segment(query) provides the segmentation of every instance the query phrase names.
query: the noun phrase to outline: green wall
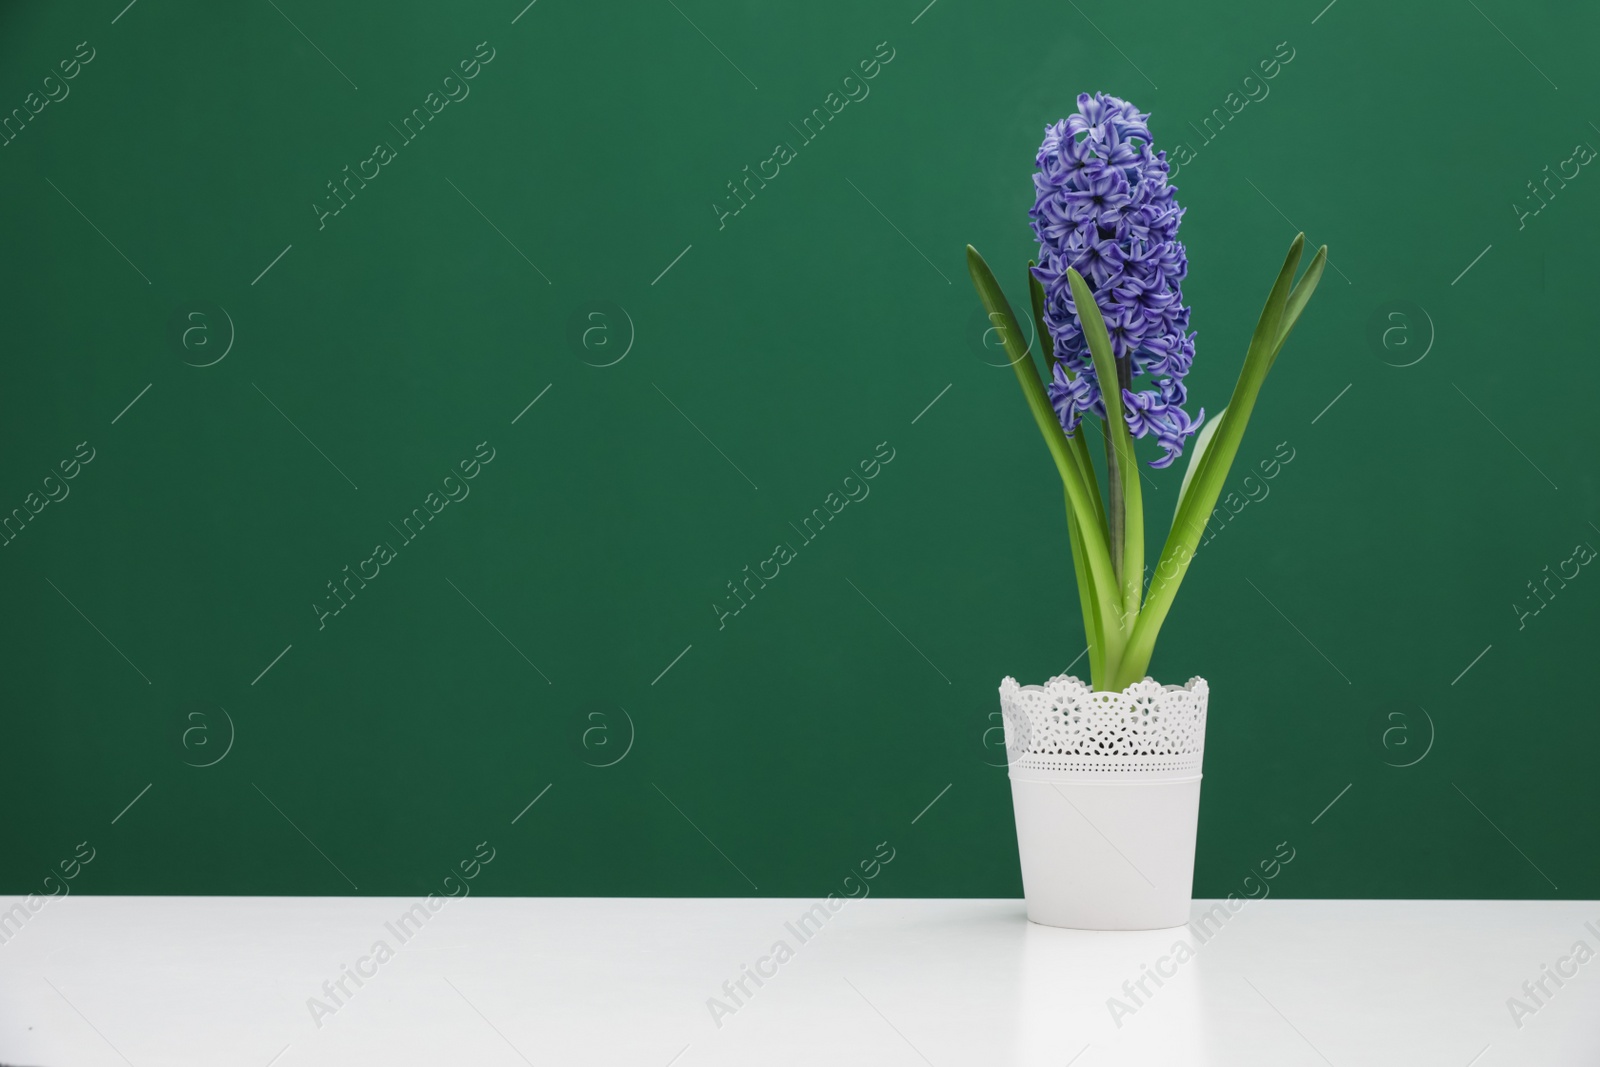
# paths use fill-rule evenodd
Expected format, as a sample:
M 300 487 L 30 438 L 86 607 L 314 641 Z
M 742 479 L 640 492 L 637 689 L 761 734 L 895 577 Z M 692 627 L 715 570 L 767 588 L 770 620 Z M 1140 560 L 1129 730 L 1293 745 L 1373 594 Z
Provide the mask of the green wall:
M 105 0 L 91 4 L 11 4 L 0 17 L 0 108 L 48 102 L 0 152 L 5 357 L 0 385 L 0 507 L 56 495 L 0 550 L 6 763 L 0 891 L 34 892 L 64 859 L 77 893 L 428 893 L 485 841 L 495 857 L 471 886 L 489 894 L 822 895 L 886 841 L 895 852 L 875 891 L 910 896 L 1020 894 L 1008 787 L 993 733 L 1000 677 L 1042 682 L 1082 650 L 1058 482 L 1009 371 L 986 353 L 961 248 L 974 242 L 1020 297 L 1035 146 L 1082 90 L 1106 89 L 1151 110 L 1158 140 L 1194 153 L 1178 173 L 1199 350 L 1191 395 L 1212 412 L 1224 404 L 1273 271 L 1297 228 L 1330 247 L 1333 267 L 1275 371 L 1239 455 L 1243 465 L 1292 454 L 1198 557 L 1156 652 L 1162 681 L 1204 674 L 1213 690 L 1195 891 L 1224 895 L 1283 840 L 1297 851 L 1275 892 L 1310 897 L 1592 897 L 1600 895 L 1592 660 L 1600 582 L 1584 568 L 1537 604 L 1527 587 L 1600 538 L 1592 430 L 1600 178 L 1575 161 L 1538 215 L 1527 185 L 1599 141 L 1592 7 L 1546 3 L 1160 5 L 647 2 L 610 10 L 563 0 L 339 5 Z M 782 543 L 795 555 L 737 616 L 727 587 Z M 1182 469 L 1151 473 L 1144 500 L 1162 535 Z M 736 215 L 727 185 L 748 166 L 780 169 Z M 814 507 L 857 494 L 811 543 L 795 529 Z M 800 120 L 847 90 L 857 95 L 808 143 Z M 377 574 L 341 608 L 328 589 L 348 568 Z M 327 186 L 348 167 L 371 178 L 336 201 Z M 1277 55 L 1273 79 L 1244 81 Z

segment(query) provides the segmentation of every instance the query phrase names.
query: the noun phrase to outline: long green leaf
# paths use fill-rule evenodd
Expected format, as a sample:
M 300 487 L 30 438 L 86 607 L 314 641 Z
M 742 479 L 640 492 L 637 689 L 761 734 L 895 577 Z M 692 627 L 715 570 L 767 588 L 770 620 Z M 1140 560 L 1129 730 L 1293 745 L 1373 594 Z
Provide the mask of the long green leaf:
M 1256 325 L 1228 408 L 1236 409 L 1238 401 L 1252 384 L 1257 391 L 1275 355 L 1284 313 L 1292 288 L 1293 278 L 1303 250 L 1303 233 L 1293 240 Z M 1218 450 L 1210 447 L 1200 459 L 1195 474 L 1195 481 L 1202 480 L 1218 458 Z M 1181 525 L 1193 532 L 1195 513 L 1181 506 L 1174 520 L 1173 533 Z M 1245 410 L 1237 425 L 1238 435 L 1241 439 L 1249 412 Z M 1233 457 L 1230 453 L 1226 458 L 1230 464 Z M 1203 514 L 1210 514 L 1209 504 Z
M 1094 507 L 1082 474 L 1051 406 L 1035 365 L 1022 342 L 1022 335 L 1010 306 L 987 264 L 974 248 L 967 245 L 967 264 L 978 295 L 991 317 L 998 316 L 1004 344 L 1029 408 L 1056 464 L 1072 506 L 1079 515 L 1093 515 Z M 1102 619 L 1114 617 L 1116 606 L 1114 594 L 1116 589 L 1105 538 L 1096 526 L 1081 523 L 1083 555 L 1088 565 L 1091 589 Z
M 1065 505 L 1073 563 L 1086 642 L 1091 686 L 1098 688 L 1109 683 L 1108 668 L 1104 658 L 1104 641 L 1099 608 L 1081 543 L 1083 535 L 1078 525 L 1083 521 L 1073 510 L 1069 495 L 1065 495 Z M 1052 341 L 1044 317 L 1046 295 L 1042 285 L 1033 273 L 1034 261 L 1029 260 L 1028 280 L 1035 332 L 1047 378 L 1053 363 Z M 1101 510 L 1097 480 L 1085 446 L 1082 429 L 1077 433 L 1068 436 L 1068 445 L 1088 486 L 1096 511 L 1091 520 L 1105 533 L 1105 518 Z
M 1320 247 L 1299 282 L 1295 283 L 1286 301 L 1280 321 L 1278 335 L 1268 363 L 1269 371 L 1304 309 L 1317 288 L 1327 262 L 1326 245 Z M 1227 409 L 1225 407 L 1198 435 L 1192 450 L 1191 460 L 1180 490 L 1178 504 L 1174 516 L 1174 526 L 1177 525 L 1190 484 L 1203 467 L 1210 441 Z M 1206 520 L 1200 519 L 1203 528 Z
M 1318 285 L 1326 263 L 1326 246 L 1321 246 L 1303 276 L 1290 293 L 1283 312 L 1278 338 L 1271 354 L 1268 370 L 1274 365 L 1277 357 L 1298 319 Z M 1190 462 L 1179 491 L 1178 503 L 1174 515 L 1175 526 L 1191 483 L 1202 466 L 1202 461 L 1227 410 L 1225 407 L 1205 425 L 1196 437 L 1191 450 Z
M 1210 448 L 1206 450 L 1189 491 L 1183 499 L 1151 583 L 1144 608 L 1136 622 L 1111 685 L 1121 688 L 1143 677 L 1148 667 L 1155 640 L 1193 556 L 1205 524 L 1198 517 L 1211 513 L 1234 460 L 1262 384 L 1284 339 L 1285 311 L 1289 301 L 1294 274 L 1303 250 L 1304 234 L 1295 237 L 1256 326 L 1227 413 Z M 1303 309 L 1318 279 L 1307 274 L 1310 285 L 1304 300 L 1298 301 L 1297 312 Z
M 1293 278 L 1303 250 L 1304 236 L 1302 232 L 1293 240 L 1252 335 L 1241 371 L 1229 407 L 1234 406 L 1246 381 L 1252 355 L 1263 355 L 1267 360 L 1259 375 L 1264 376 L 1276 353 L 1276 346 L 1288 298 L 1291 294 Z M 1196 472 L 1196 478 L 1201 478 L 1217 456 L 1216 450 L 1208 450 Z M 1190 518 L 1181 507 L 1174 521 L 1174 531 L 1180 521 Z M 1242 423 L 1239 428 L 1241 437 L 1244 428 Z M 1192 526 L 1192 522 L 1185 521 L 1185 526 Z
M 1138 614 L 1143 587 L 1143 536 L 1144 526 L 1140 477 L 1131 436 L 1123 412 L 1122 392 L 1113 352 L 1101 312 L 1086 282 L 1074 268 L 1068 268 L 1067 274 L 1079 320 L 1090 349 L 1106 413 L 1106 424 L 1113 447 L 1110 457 L 1114 462 L 1114 469 L 1107 478 L 1115 477 L 1122 490 L 1122 515 L 1115 515 L 1116 499 L 1110 502 L 1108 525 L 1112 531 L 1121 530 L 1122 538 L 1120 585 L 1123 630 Z

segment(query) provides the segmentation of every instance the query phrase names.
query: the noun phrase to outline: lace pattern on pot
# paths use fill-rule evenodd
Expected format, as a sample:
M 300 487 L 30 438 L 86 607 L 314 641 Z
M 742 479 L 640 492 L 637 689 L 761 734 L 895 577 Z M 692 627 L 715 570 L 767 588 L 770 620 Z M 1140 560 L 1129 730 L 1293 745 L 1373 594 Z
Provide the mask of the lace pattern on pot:
M 1209 687 L 1203 678 L 1192 678 L 1185 686 L 1163 685 L 1147 677 L 1119 692 L 1097 692 L 1075 677 L 1060 674 L 1041 686 L 1021 686 L 1011 677 L 1005 678 L 999 689 L 1010 768 L 1014 771 L 1116 774 L 1120 772 L 1200 773 Z

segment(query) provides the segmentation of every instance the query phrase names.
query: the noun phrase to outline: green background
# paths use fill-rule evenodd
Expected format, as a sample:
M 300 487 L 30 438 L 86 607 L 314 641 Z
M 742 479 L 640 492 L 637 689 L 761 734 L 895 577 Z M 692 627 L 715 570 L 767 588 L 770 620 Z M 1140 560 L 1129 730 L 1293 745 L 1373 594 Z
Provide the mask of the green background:
M 1149 110 L 1158 144 L 1197 150 L 1178 176 L 1199 352 L 1190 395 L 1211 412 L 1223 406 L 1274 270 L 1297 228 L 1330 247 L 1332 268 L 1265 390 L 1229 485 L 1285 441 L 1295 457 L 1198 557 L 1160 641 L 1152 669 L 1163 682 L 1204 674 L 1213 687 L 1195 893 L 1223 895 L 1286 839 L 1297 854 L 1274 891 L 1306 897 L 1592 897 L 1600 895 L 1592 658 L 1600 579 L 1583 573 L 1520 627 L 1515 605 L 1581 542 L 1599 543 L 1592 431 L 1598 178 L 1583 169 L 1534 217 L 1526 183 L 1599 139 L 1592 7 L 1545 3 L 1141 5 L 657 1 L 608 8 L 565 1 L 345 4 L 11 3 L 0 16 L 0 109 L 16 108 L 85 39 L 96 56 L 0 155 L 6 357 L 0 385 L 0 509 L 16 508 L 84 440 L 96 459 L 0 553 L 6 763 L 0 891 L 30 892 L 85 839 L 96 851 L 72 889 L 89 893 L 410 894 L 428 892 L 482 840 L 497 850 L 480 894 L 823 895 L 883 840 L 896 854 L 874 891 L 907 897 L 1021 894 L 995 691 L 1003 674 L 1035 683 L 1067 668 L 1083 648 L 1057 479 L 1009 371 L 987 352 L 961 252 L 972 241 L 1021 298 L 1036 144 L 1082 90 L 1115 92 Z M 311 606 L 484 440 L 495 460 L 324 629 Z M 712 605 L 883 441 L 895 459 L 724 629 Z M 313 205 L 483 40 L 495 58 L 323 229 Z M 717 222 L 727 183 L 764 159 L 882 41 L 894 59 L 741 213 Z M 1282 41 L 1294 57 L 1210 144 L 1193 131 Z M 1182 465 L 1146 482 L 1153 541 L 1164 534 Z M 170 326 L 202 321 L 186 349 Z

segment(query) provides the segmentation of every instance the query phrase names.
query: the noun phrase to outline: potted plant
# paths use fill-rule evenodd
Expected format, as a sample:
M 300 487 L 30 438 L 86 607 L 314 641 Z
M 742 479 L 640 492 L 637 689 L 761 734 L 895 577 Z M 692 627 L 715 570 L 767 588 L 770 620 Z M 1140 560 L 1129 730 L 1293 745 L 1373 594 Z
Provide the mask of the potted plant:
M 1165 153 L 1154 149 L 1146 114 L 1116 96 L 1082 94 L 1075 114 L 1048 128 L 1037 157 L 1036 200 L 1029 214 L 1041 255 L 1028 271 L 1033 323 L 1046 364 L 1043 378 L 1015 316 L 986 262 L 969 244 L 966 261 L 978 293 L 1063 482 L 1070 549 L 1088 646 L 1089 684 L 1063 674 L 1038 687 L 1006 678 L 1000 688 L 1028 918 L 1043 924 L 1092 929 L 1149 929 L 1183 925 L 1189 913 L 1208 690 L 1202 677 L 1177 687 L 1146 677 L 1155 642 L 1229 473 L 1265 378 L 1314 291 L 1327 261 L 1324 245 L 1295 284 L 1305 236 L 1296 236 L 1261 312 L 1228 406 L 1212 417 L 1187 414 L 1184 380 L 1196 352 L 1181 289 L 1188 263 L 1177 233 L 1181 216 Z M 1188 446 L 1189 456 L 1169 534 L 1152 569 L 1146 562 L 1141 478 L 1134 440 L 1153 436 L 1163 452 L 1148 466 L 1167 469 Z M 1091 444 L 1104 447 L 1104 490 L 1091 458 Z

